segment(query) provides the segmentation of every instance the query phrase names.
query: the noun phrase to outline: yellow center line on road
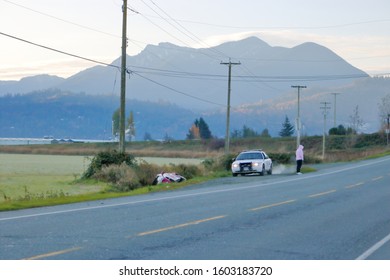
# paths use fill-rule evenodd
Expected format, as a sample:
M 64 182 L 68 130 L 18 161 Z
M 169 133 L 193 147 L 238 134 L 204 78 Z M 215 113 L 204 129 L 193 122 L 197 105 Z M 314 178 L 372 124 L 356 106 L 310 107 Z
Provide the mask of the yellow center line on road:
M 202 223 L 219 219 L 225 218 L 227 216 L 222 215 L 220 216 L 218 216 L 200 220 L 190 222 L 177 225 L 169 227 L 162 228 L 145 232 L 139 233 L 138 232 L 137 236 L 143 236 L 158 233 L 175 229 L 186 227 L 193 225 L 196 225 Z
M 36 260 L 45 258 L 59 255 L 64 254 L 75 251 L 80 250 L 83 248 L 81 247 L 76 247 L 72 248 L 58 251 L 51 252 L 44 254 L 34 256 L 27 258 L 22 259 L 24 260 Z
M 334 189 L 326 192 L 325 192 L 314 194 L 308 196 L 309 198 L 313 198 L 317 197 L 322 196 L 336 192 L 337 190 Z
M 278 206 L 287 204 L 295 202 L 297 200 L 289 200 L 281 202 L 268 205 L 266 205 L 250 209 L 250 211 L 256 211 L 264 209 Z
M 383 176 L 378 176 L 380 177 L 373 178 L 372 181 L 376 181 L 384 178 Z
M 361 182 L 359 183 L 347 186 L 344 188 L 348 189 L 360 186 L 364 185 L 364 182 Z

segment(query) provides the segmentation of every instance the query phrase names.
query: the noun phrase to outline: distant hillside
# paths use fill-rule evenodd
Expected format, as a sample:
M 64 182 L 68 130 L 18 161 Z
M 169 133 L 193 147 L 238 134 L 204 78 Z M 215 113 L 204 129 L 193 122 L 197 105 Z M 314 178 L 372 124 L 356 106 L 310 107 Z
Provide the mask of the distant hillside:
M 58 138 L 69 138 L 110 139 L 112 114 L 119 106 L 119 95 L 91 95 L 51 89 L 22 95 L 7 95 L 0 98 L 0 137 L 42 137 L 48 135 Z M 333 126 L 334 119 L 333 115 L 334 97 L 331 92 L 341 93 L 337 97 L 337 125 L 342 124 L 347 127 L 350 125 L 350 118 L 355 108 L 359 107 L 359 115 L 364 122 L 364 126 L 361 132 L 373 132 L 378 131 L 380 124 L 378 105 L 383 97 L 390 94 L 390 78 L 364 78 L 346 86 L 334 87 L 334 91 L 314 89 L 309 87 L 301 91 L 301 117 L 303 125 L 302 135 L 321 135 L 323 128 L 323 113 L 320 102 L 328 101 L 331 108 L 328 112 L 327 125 L 328 130 Z M 226 107 L 221 107 L 216 109 L 192 110 L 186 109 L 165 101 L 156 102 L 127 99 L 127 116 L 133 110 L 136 129 L 136 140 L 143 140 L 146 133 L 150 134 L 153 139 L 162 139 L 166 136 L 179 140 L 185 139 L 189 129 L 195 120 L 201 117 L 205 120 L 214 136 L 221 138 L 225 137 L 226 113 Z M 239 130 L 246 126 L 259 133 L 268 128 L 272 136 L 278 136 L 286 115 L 294 125 L 297 112 L 297 95 L 296 90 L 291 88 L 288 94 L 276 99 L 249 103 L 231 107 L 230 131 Z
M 107 140 L 112 137 L 112 114 L 119 106 L 119 96 L 94 96 L 83 94 L 78 94 L 56 90 L 49 90 L 24 95 L 4 96 L 0 98 L 0 137 L 38 137 L 51 136 L 58 138 L 96 139 Z M 177 139 L 184 139 L 187 132 L 194 120 L 199 117 L 189 110 L 183 109 L 171 104 L 162 102 L 156 103 L 132 100 L 127 100 L 127 116 L 131 109 L 134 114 L 136 129 L 136 140 L 143 140 L 145 133 L 149 133 L 153 139 L 162 139 L 167 136 Z
M 127 57 L 128 70 L 133 71 L 128 75 L 127 86 L 127 97 L 131 99 L 156 102 L 161 101 L 173 103 L 181 107 L 192 109 L 198 109 L 222 107 L 226 105 L 228 67 L 220 62 L 228 62 L 230 57 L 233 62 L 242 62 L 232 68 L 232 91 L 231 102 L 233 106 L 281 97 L 289 93 L 291 84 L 302 83 L 311 88 L 328 88 L 348 84 L 361 77 L 367 77 L 366 73 L 354 67 L 330 50 L 315 43 L 305 43 L 293 48 L 273 47 L 256 37 L 250 37 L 243 40 L 225 43 L 211 48 L 196 49 L 185 47 L 181 47 L 168 43 L 161 43 L 157 45 L 148 45 L 140 54 Z M 91 95 L 110 95 L 119 93 L 120 78 L 119 71 L 113 67 L 103 66 L 94 66 L 65 79 L 48 76 L 39 76 L 22 79 L 18 82 L 0 82 L 0 95 L 23 93 L 51 88 L 57 88 L 64 91 L 81 92 Z M 120 66 L 120 58 L 111 64 Z
M 286 115 L 294 125 L 297 112 L 297 91 L 290 86 L 298 84 L 308 86 L 301 92 L 301 118 L 303 125 L 302 133 L 308 135 L 323 134 L 323 115 L 320 102 L 330 102 L 327 127 L 333 127 L 334 93 L 341 93 L 337 98 L 337 124 L 349 125 L 352 112 L 357 106 L 364 123 L 362 132 L 376 132 L 380 126 L 378 106 L 382 98 L 390 93 L 390 78 L 370 78 L 367 74 L 351 65 L 329 49 L 314 43 L 305 43 L 292 48 L 274 47 L 256 37 L 251 37 L 240 41 L 226 43 L 211 48 L 195 49 L 164 43 L 149 45 L 139 54 L 127 58 L 129 72 L 127 82 L 127 114 L 131 109 L 134 113 L 137 140 L 143 140 L 146 132 L 156 139 L 161 139 L 167 136 L 177 139 L 184 139 L 194 120 L 202 116 L 209 126 L 213 135 L 220 138 L 225 136 L 228 67 L 221 62 L 242 62 L 232 67 L 231 113 L 230 125 L 231 131 L 242 129 L 244 125 L 258 132 L 268 129 L 272 136 L 277 136 Z M 65 79 L 47 75 L 28 77 L 18 81 L 0 81 L 0 137 L 41 137 L 51 135 L 57 138 L 80 138 L 109 139 L 111 135 L 111 121 L 113 112 L 119 107 L 120 74 L 117 68 L 105 66 L 94 66 Z M 119 58 L 112 65 L 120 65 Z
M 358 108 L 359 116 L 364 122 L 363 126 L 359 132 L 364 132 L 368 133 L 378 131 L 381 126 L 378 107 L 384 97 L 390 95 L 390 78 L 367 78 L 357 80 L 350 84 L 329 89 L 327 88 L 307 88 L 302 90 L 300 95 L 301 99 L 300 105 L 301 117 L 303 128 L 302 133 L 309 135 L 322 135 L 324 123 L 323 108 L 322 102 L 327 102 L 329 109 L 327 112 L 327 129 L 333 127 L 334 123 L 334 110 L 336 101 L 336 126 L 341 124 L 347 127 L 351 126 L 351 117 L 355 109 Z M 297 89 L 291 89 L 289 94 L 282 97 L 271 100 L 237 106 L 232 109 L 232 115 L 237 115 L 236 119 L 240 119 L 247 123 L 257 123 L 256 127 L 267 127 L 273 135 L 277 135 L 280 129 L 285 116 L 289 117 L 290 120 L 294 125 L 297 114 Z M 336 100 L 334 95 L 331 93 L 337 93 Z
M 58 87 L 66 79 L 55 76 L 43 74 L 44 75 L 39 75 L 35 76 L 22 78 L 20 81 L 0 81 L 0 96 L 10 94 L 22 94 L 29 93 L 33 91 L 42 90 L 46 90 L 46 89 Z

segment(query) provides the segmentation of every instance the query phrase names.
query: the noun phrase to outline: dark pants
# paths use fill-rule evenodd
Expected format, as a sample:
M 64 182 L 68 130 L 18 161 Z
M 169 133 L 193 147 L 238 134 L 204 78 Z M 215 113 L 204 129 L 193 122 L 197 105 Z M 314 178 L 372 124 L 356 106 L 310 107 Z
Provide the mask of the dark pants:
M 302 166 L 303 160 L 298 160 L 296 161 L 297 163 L 297 173 L 301 172 L 301 168 Z

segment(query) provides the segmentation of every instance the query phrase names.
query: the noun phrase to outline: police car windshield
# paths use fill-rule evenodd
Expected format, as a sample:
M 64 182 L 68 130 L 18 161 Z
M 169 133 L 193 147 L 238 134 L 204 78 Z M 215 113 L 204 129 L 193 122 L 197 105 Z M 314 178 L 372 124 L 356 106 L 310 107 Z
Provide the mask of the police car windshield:
M 239 154 L 237 158 L 235 159 L 237 160 L 241 160 L 258 159 L 263 159 L 263 157 L 262 153 L 258 152 L 255 152 L 251 153 L 243 153 Z

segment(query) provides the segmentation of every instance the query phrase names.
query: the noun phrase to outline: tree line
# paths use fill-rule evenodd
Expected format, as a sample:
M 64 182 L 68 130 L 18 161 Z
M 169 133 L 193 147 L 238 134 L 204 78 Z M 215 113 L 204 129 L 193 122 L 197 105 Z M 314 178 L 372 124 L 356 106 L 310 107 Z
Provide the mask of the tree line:
M 333 127 L 328 131 L 329 135 L 354 135 L 358 134 L 360 129 L 364 126 L 364 122 L 359 113 L 359 108 L 357 105 L 350 117 L 350 125 L 347 127 L 341 124 L 335 127 Z M 196 119 L 189 129 L 185 139 L 189 140 L 205 140 L 215 138 L 212 133 L 208 125 L 204 119 L 202 117 Z M 242 129 L 236 129 L 231 132 L 231 138 L 241 138 L 264 137 L 271 137 L 267 127 L 260 133 L 245 125 L 243 125 Z M 381 101 L 378 105 L 382 124 L 382 129 L 390 130 L 390 93 L 387 96 L 383 97 Z M 279 137 L 291 137 L 295 132 L 295 127 L 290 121 L 287 115 L 286 115 L 279 133 Z M 126 123 L 126 134 L 130 142 L 135 136 L 136 132 L 133 113 L 131 110 Z M 112 119 L 113 125 L 112 130 L 113 136 L 119 134 L 119 107 L 114 113 Z M 144 140 L 153 140 L 150 133 L 145 133 Z M 165 135 L 164 140 L 172 140 L 169 135 Z

